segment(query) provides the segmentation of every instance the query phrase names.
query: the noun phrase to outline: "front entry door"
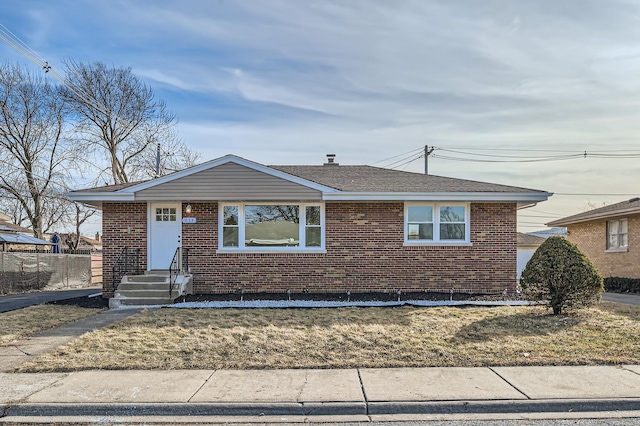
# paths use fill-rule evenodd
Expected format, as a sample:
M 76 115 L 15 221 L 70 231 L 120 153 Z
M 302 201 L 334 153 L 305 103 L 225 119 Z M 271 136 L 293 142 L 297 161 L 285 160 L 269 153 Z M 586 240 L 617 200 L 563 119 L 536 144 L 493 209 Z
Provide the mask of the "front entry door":
M 181 205 L 178 203 L 153 203 L 150 205 L 149 218 L 149 228 L 150 234 L 148 250 L 148 270 L 168 270 L 174 255 L 177 248 L 181 246 L 181 233 L 182 227 L 181 220 Z

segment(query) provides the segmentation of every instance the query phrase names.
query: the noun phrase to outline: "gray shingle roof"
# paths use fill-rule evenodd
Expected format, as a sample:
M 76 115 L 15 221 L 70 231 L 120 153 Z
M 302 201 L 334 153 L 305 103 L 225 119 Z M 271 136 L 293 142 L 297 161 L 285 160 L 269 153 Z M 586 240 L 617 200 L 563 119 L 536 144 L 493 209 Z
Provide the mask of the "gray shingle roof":
M 265 166 L 309 181 L 345 192 L 378 193 L 408 192 L 425 193 L 454 193 L 458 192 L 495 193 L 538 193 L 543 191 L 512 186 L 461 179 L 394 170 L 370 166 L 354 165 L 333 165 L 308 166 L 304 165 L 287 165 Z M 115 192 L 145 182 L 133 182 L 73 191 L 74 193 L 91 192 Z
M 115 192 L 119 190 L 123 189 L 142 183 L 147 181 L 139 181 L 137 182 L 131 182 L 119 184 L 106 185 L 104 186 L 91 188 L 74 190 L 73 192 Z
M 533 246 L 533 245 L 537 246 L 541 244 L 547 239 L 542 237 L 523 233 L 519 232 L 517 234 L 517 245 L 529 246 Z
M 571 224 L 585 222 L 626 215 L 636 214 L 640 214 L 640 198 L 636 197 L 625 201 L 595 209 L 556 220 L 547 224 L 549 226 L 565 226 Z
M 536 190 L 497 184 L 445 177 L 393 170 L 369 166 L 345 166 L 341 165 L 319 166 L 285 166 L 279 165 L 269 167 L 307 180 L 347 192 L 499 192 L 511 193 L 516 192 L 541 192 Z

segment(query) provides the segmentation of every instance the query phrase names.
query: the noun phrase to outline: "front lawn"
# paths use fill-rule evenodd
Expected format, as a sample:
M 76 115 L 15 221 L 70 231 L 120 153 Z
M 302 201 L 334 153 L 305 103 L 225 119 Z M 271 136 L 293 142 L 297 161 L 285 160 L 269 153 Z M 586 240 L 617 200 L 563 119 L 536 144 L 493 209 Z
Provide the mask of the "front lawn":
M 419 308 L 407 306 L 396 308 L 270 309 L 165 309 L 149 310 L 106 328 L 89 333 L 53 353 L 42 356 L 18 369 L 23 372 L 68 371 L 91 369 L 249 369 L 443 366 L 577 365 L 640 363 L 640 308 L 603 302 L 599 306 L 562 316 L 553 316 L 541 307 L 453 307 Z
M 18 340 L 29 337 L 40 332 L 64 325 L 99 313 L 102 309 L 92 309 L 69 305 L 55 305 L 43 304 L 7 312 L 0 313 L 0 347 L 14 344 Z

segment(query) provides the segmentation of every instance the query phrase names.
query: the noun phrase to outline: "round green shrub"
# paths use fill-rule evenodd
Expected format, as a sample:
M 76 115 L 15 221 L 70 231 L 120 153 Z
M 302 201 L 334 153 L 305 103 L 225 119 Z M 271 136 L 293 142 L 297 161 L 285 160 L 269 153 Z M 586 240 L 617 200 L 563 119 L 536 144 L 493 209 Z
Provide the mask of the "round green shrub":
M 520 284 L 523 296 L 530 301 L 546 302 L 553 311 L 554 315 L 560 314 L 565 310 L 589 306 L 600 300 L 603 290 L 603 279 L 591 262 L 575 245 L 564 238 L 559 236 L 552 236 L 541 244 L 527 264 L 521 275 Z

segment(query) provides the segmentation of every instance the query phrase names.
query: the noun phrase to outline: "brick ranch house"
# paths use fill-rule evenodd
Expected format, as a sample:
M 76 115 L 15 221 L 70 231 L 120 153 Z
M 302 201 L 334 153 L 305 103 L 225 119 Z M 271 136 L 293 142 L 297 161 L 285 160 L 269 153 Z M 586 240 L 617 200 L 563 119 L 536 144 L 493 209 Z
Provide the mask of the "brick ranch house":
M 603 277 L 640 278 L 640 198 L 633 198 L 626 201 L 595 209 L 551 222 L 547 226 L 561 226 L 567 228 L 567 238 L 576 244 L 587 256 L 599 271 Z
M 141 269 L 149 271 L 168 269 L 177 248 L 188 249 L 188 266 L 193 275 L 193 293 L 282 292 L 336 293 L 341 292 L 401 292 L 445 291 L 490 293 L 516 290 L 516 210 L 547 200 L 549 192 L 495 184 L 363 166 L 338 165 L 331 155 L 323 166 L 265 166 L 231 154 L 173 174 L 143 182 L 108 186 L 70 192 L 70 199 L 102 208 L 104 297 L 111 297 L 112 266 L 124 248 L 139 250 Z

